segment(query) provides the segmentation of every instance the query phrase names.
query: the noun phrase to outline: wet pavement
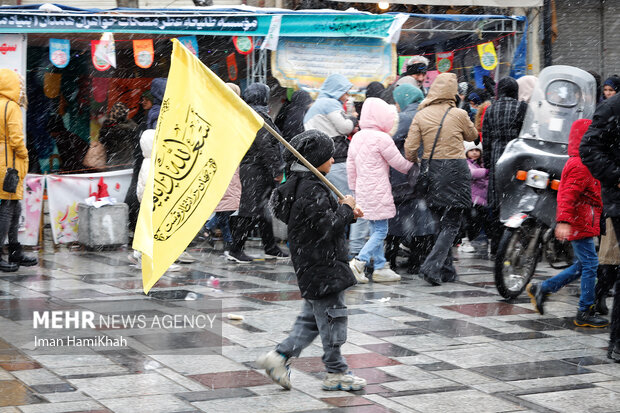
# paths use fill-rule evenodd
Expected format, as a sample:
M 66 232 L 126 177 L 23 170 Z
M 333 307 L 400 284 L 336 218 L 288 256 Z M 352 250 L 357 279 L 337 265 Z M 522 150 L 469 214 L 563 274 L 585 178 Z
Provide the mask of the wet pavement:
M 260 261 L 247 265 L 228 263 L 218 252 L 196 246 L 190 252 L 200 260 L 162 278 L 148 297 L 141 293 L 141 272 L 130 265 L 126 251 L 96 252 L 52 250 L 41 253 L 41 266 L 20 269 L 19 273 L 0 273 L 0 413 L 121 412 L 363 412 L 620 412 L 620 364 L 611 363 L 605 356 L 609 329 L 581 329 L 572 324 L 577 302 L 577 285 L 569 286 L 548 301 L 544 317 L 534 312 L 526 295 L 508 304 L 494 290 L 491 263 L 462 253 L 458 262 L 459 282 L 433 287 L 399 269 L 404 281 L 393 284 L 370 284 L 352 287 L 346 294 L 349 316 L 348 340 L 342 351 L 354 373 L 367 379 L 368 387 L 357 393 L 321 391 L 323 372 L 319 339 L 292 363 L 293 390 L 287 392 L 271 382 L 253 363 L 257 356 L 273 348 L 289 331 L 302 303 L 290 262 Z M 143 315 L 148 320 L 167 315 L 216 315 L 221 323 L 220 347 L 214 352 L 202 348 L 213 337 L 214 331 L 161 329 L 155 332 L 135 328 L 98 328 L 98 332 L 114 338 L 123 335 L 128 342 L 122 347 L 69 350 L 60 354 L 43 354 L 27 344 L 33 336 L 33 311 L 89 310 L 99 314 Z M 558 271 L 543 266 L 539 272 L 542 279 Z M 255 241 L 247 252 L 260 257 Z M 244 320 L 228 320 L 228 314 L 242 315 Z M 220 280 L 216 289 L 210 276 Z

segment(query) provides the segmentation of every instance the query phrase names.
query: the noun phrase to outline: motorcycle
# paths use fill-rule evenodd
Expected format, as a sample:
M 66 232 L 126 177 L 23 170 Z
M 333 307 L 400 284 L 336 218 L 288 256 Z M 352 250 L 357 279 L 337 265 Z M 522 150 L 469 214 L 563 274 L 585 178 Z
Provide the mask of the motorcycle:
M 551 66 L 542 70 L 528 106 L 523 126 L 518 138 L 510 141 L 496 165 L 496 188 L 501 188 L 502 202 L 500 209 L 500 221 L 504 223 L 505 229 L 498 246 L 494 266 L 495 287 L 503 298 L 512 299 L 519 296 L 533 277 L 538 263 L 544 259 L 554 268 L 565 268 L 573 263 L 573 254 L 570 244 L 556 240 L 554 233 L 558 190 L 563 167 L 568 159 L 568 138 L 573 121 L 583 118 L 592 118 L 596 104 L 596 82 L 592 75 L 578 68 L 567 66 Z

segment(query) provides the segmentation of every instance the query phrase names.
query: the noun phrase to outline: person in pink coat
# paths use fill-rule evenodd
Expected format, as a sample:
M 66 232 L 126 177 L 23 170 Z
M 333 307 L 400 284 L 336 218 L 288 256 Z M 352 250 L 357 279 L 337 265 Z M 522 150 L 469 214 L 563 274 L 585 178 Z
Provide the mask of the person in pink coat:
M 222 231 L 222 239 L 224 243 L 224 251 L 229 251 L 232 243 L 232 234 L 230 228 L 230 216 L 239 208 L 241 193 L 241 185 L 238 167 L 224 195 L 215 209 L 215 214 L 205 225 L 204 235 L 208 242 L 213 248 L 214 244 L 212 237 L 212 233 L 216 227 Z
M 204 226 L 204 235 L 208 243 L 213 247 L 214 243 L 212 237 L 212 233 L 216 227 L 222 231 L 222 239 L 224 243 L 224 251 L 229 251 L 233 241 L 230 226 L 230 217 L 234 212 L 238 210 L 240 202 L 242 188 L 239 173 L 238 167 L 233 176 L 225 193 L 215 209 L 215 214 Z M 233 83 L 227 83 L 225 84 L 239 96 L 241 93 L 239 86 Z
M 358 282 L 367 284 L 368 280 L 364 273 L 366 263 L 373 259 L 374 269 L 372 276 L 373 282 L 385 282 L 400 281 L 400 276 L 389 268 L 384 255 L 384 241 L 387 235 L 388 219 L 394 217 L 396 213 L 389 176 L 390 166 L 402 173 L 407 173 L 413 164 L 404 158 L 396 146 L 391 136 L 398 126 L 398 115 L 395 107 L 378 98 L 367 98 L 363 105 L 359 124 L 361 130 L 354 135 L 348 150 L 347 163 L 348 183 L 364 213 L 364 218 L 368 220 L 370 225 L 370 237 L 357 256 L 350 261 L 350 266 Z

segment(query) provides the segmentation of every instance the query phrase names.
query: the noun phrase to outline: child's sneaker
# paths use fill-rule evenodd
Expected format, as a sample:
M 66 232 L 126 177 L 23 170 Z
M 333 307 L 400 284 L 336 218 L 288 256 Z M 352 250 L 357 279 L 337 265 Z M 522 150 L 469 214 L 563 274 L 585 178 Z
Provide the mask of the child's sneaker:
M 177 258 L 176 262 L 184 264 L 189 264 L 193 263 L 197 261 L 197 259 L 185 251 L 180 254 L 181 255 Z
M 355 391 L 363 389 L 367 383 L 365 379 L 355 376 L 351 372 L 343 373 L 327 373 L 327 375 L 323 382 L 322 386 L 323 390 L 332 391 L 340 390 L 345 391 Z
M 595 314 L 594 306 L 592 306 L 584 311 L 578 311 L 575 319 L 574 324 L 579 327 L 585 327 L 600 328 L 605 327 L 609 325 L 609 321 L 606 319 Z
M 269 377 L 276 383 L 289 391 L 292 387 L 290 379 L 290 360 L 287 360 L 286 357 L 274 350 L 273 350 L 259 357 L 256 361 L 257 366 L 264 369 Z
M 376 269 L 373 271 L 372 278 L 373 282 L 378 282 L 376 283 L 385 282 L 395 282 L 401 280 L 401 276 L 392 270 L 391 270 L 390 266 L 386 263 L 384 267 L 380 269 Z
M 526 290 L 531 299 L 532 303 L 538 312 L 542 315 L 544 315 L 544 304 L 549 294 L 543 293 L 541 287 L 541 283 L 531 283 L 527 285 Z
M 169 272 L 177 272 L 181 271 L 182 267 L 180 265 L 176 264 L 171 264 L 166 271 Z
M 460 252 L 467 253 L 472 253 L 475 251 L 475 247 L 468 241 L 463 241 L 461 245 L 460 245 L 458 249 Z
M 141 269 L 141 254 L 139 251 L 135 250 L 127 256 L 129 260 L 137 269 Z
M 354 258 L 348 263 L 358 283 L 364 284 L 369 282 L 368 278 L 365 275 L 365 267 L 366 263 L 356 258 Z

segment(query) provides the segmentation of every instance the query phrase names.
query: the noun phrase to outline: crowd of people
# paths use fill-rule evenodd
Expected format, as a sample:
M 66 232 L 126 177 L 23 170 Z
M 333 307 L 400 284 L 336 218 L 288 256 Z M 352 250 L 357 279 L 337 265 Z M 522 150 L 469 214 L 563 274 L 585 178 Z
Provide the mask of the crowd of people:
M 501 188 L 495 183 L 495 166 L 510 141 L 518 138 L 537 79 L 531 75 L 520 78 L 485 79 L 485 89 L 475 89 L 450 73 L 440 74 L 427 90 L 422 83 L 427 63 L 422 57 L 415 57 L 401 80 L 383 91 L 380 85 L 372 84 L 360 109 L 351 110 L 348 93 L 352 84 L 340 74 L 328 76 L 314 104 L 307 98 L 302 106 L 289 106 L 299 112 L 309 106 L 301 132 L 300 113 L 296 113 L 295 135 L 283 133 L 295 148 L 303 155 L 346 196 L 337 203 L 330 191 L 290 154 L 285 153 L 279 171 L 287 178 L 284 184 L 272 183 L 279 203 L 259 213 L 268 215 L 273 212 L 288 225 L 291 256 L 305 303 L 289 337 L 256 362 L 277 384 L 291 388 L 289 363 L 318 335 L 322 338 L 328 375 L 323 384 L 323 389 L 357 390 L 366 382 L 350 373 L 338 349 L 347 337 L 340 326 L 346 316 L 342 292 L 354 283 L 399 282 L 396 263 L 400 247 L 408 250 L 407 270 L 434 286 L 458 280 L 451 252 L 458 243 L 468 247 L 480 257 L 493 260 L 504 228 L 498 217 L 503 200 Z M 613 253 L 610 246 L 600 253 L 618 256 L 600 270 L 594 239 L 601 234 L 599 220 L 604 203 L 609 221 L 605 238 L 615 237 L 613 228 L 620 223 L 620 167 L 619 100 L 613 97 L 617 78 L 613 77 L 600 86 L 601 100 L 592 127 L 587 119 L 576 121 L 571 130 L 567 163 L 559 186 L 556 238 L 571 242 L 575 255 L 575 264 L 548 280 L 526 286 L 536 309 L 543 315 L 545 301 L 563 286 L 581 277 L 581 294 L 574 322 L 577 326 L 595 328 L 609 325 L 605 300 L 617 277 L 620 252 L 615 238 Z M 620 303 L 615 299 L 608 356 L 620 362 Z M 226 255 L 231 261 L 246 262 L 252 258 L 237 253 Z M 272 171 L 268 177 L 279 183 L 281 174 Z M 266 190 L 257 195 L 266 201 L 270 192 Z M 241 179 L 242 197 L 246 186 Z M 289 207 L 279 205 L 288 199 Z M 349 273 L 343 266 L 348 259 Z M 345 243 L 347 227 L 349 242 Z

